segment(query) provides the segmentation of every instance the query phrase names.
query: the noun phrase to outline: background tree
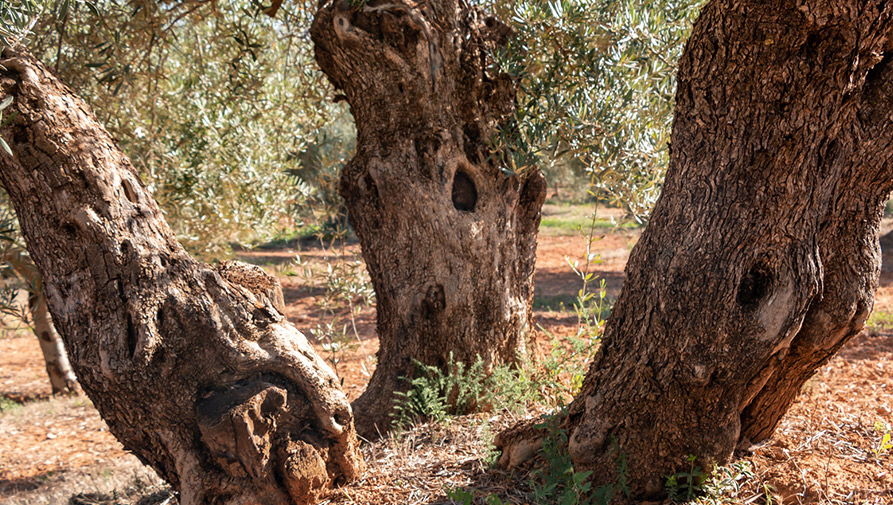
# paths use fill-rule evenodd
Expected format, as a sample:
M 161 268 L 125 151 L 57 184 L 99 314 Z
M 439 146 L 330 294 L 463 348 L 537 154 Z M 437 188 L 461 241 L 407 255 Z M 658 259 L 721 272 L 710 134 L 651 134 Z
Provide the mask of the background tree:
M 492 152 L 489 141 L 514 108 L 514 86 L 509 76 L 493 68 L 490 54 L 506 41 L 510 31 L 499 21 L 462 2 L 436 2 L 418 5 L 321 3 L 311 31 L 320 66 L 350 105 L 357 125 L 357 153 L 341 174 L 340 186 L 376 292 L 377 323 L 380 345 L 378 365 L 364 394 L 353 404 L 359 413 L 358 430 L 367 437 L 388 429 L 394 391 L 407 389 L 403 378 L 414 374 L 414 361 L 444 367 L 451 352 L 458 361 L 472 362 L 481 357 L 486 366 L 514 359 L 524 348 L 531 320 L 532 285 L 537 231 L 546 185 L 537 168 L 507 177 L 501 167 L 502 152 Z
M 593 192 L 624 203 L 633 214 L 646 214 L 662 176 L 674 56 L 688 27 L 691 3 L 641 2 L 652 13 L 644 16 L 624 2 L 490 2 L 489 6 L 511 20 L 520 33 L 466 2 L 439 2 L 429 6 L 402 4 L 324 3 L 312 28 L 319 64 L 350 105 L 358 128 L 357 154 L 342 173 L 341 188 L 376 290 L 380 363 L 365 394 L 355 404 L 366 413 L 358 429 L 367 436 L 387 425 L 393 391 L 407 388 L 402 378 L 414 374 L 413 360 L 444 367 L 451 351 L 459 361 L 472 362 L 481 357 L 487 365 L 513 359 L 523 351 L 529 324 L 535 240 L 543 194 L 540 166 L 553 167 L 573 158 L 593 174 Z
M 94 2 L 52 1 L 39 16 L 29 40 L 38 58 L 49 63 L 61 78 L 85 98 L 131 159 L 166 213 L 180 241 L 192 252 L 208 257 L 224 255 L 231 244 L 253 244 L 287 232 L 314 216 L 299 212 L 316 192 L 314 173 L 300 180 L 301 153 L 325 133 L 324 124 L 344 114 L 325 100 L 329 89 L 318 71 L 313 69 L 307 35 L 309 16 L 301 9 L 283 9 L 274 20 L 263 13 L 257 4 L 247 0 L 226 0 L 214 2 L 130 2 L 118 0 L 99 0 Z
M 671 1 L 663 0 L 548 1 L 528 0 L 516 2 L 489 1 L 488 8 L 514 31 L 506 45 L 495 53 L 496 64 L 518 83 L 517 105 L 509 121 L 500 129 L 493 142 L 495 150 L 508 152 L 504 169 L 511 172 L 522 172 L 531 166 L 540 166 L 551 186 L 564 179 L 566 169 L 582 172 L 571 182 L 598 199 L 626 209 L 630 215 L 645 221 L 659 193 L 666 167 L 677 63 L 702 0 Z
M 606 328 L 602 345 L 563 425 L 570 431 L 569 452 L 577 470 L 591 470 L 595 483 L 611 483 L 617 478 L 617 458 L 625 456 L 629 489 L 637 498 L 661 494 L 664 476 L 673 474 L 687 453 L 695 455 L 701 467 L 725 463 L 736 449 L 768 438 L 804 382 L 848 340 L 862 329 L 872 307 L 880 269 L 879 222 L 893 186 L 891 99 L 893 72 L 893 9 L 884 2 L 814 1 L 805 6 L 787 3 L 711 1 L 696 23 L 681 63 L 669 171 L 660 199 L 626 269 L 627 280 Z M 525 438 L 510 433 L 501 437 L 505 462 L 520 460 Z

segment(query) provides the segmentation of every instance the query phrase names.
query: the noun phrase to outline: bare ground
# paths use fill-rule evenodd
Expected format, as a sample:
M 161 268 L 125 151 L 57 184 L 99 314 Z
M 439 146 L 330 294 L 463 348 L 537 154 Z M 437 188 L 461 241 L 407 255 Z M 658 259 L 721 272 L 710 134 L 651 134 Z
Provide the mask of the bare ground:
M 742 482 L 738 493 L 727 494 L 730 503 L 824 503 L 893 504 L 893 458 L 890 450 L 876 454 L 882 435 L 875 428 L 876 422 L 893 423 L 893 266 L 883 273 L 875 309 L 881 316 L 871 330 L 853 340 L 811 380 L 770 441 L 742 458 L 750 463 L 756 476 Z M 0 338 L 0 397 L 5 398 L 0 416 L 0 503 L 28 504 L 91 503 L 163 503 L 173 501 L 158 478 L 124 450 L 110 434 L 86 397 L 51 398 L 38 348 L 32 335 L 22 331 Z M 350 504 L 448 504 L 445 489 L 473 487 L 479 497 L 496 493 L 507 503 L 527 503 L 529 474 L 508 475 L 488 468 L 492 434 L 518 420 L 509 415 L 480 414 L 458 418 L 444 425 L 422 425 L 400 435 L 364 447 L 370 471 L 357 482 L 334 491 L 324 503 Z M 324 307 L 324 290 L 317 281 L 310 281 L 293 261 L 299 253 L 303 265 L 319 273 L 327 261 L 359 258 L 355 244 L 334 252 L 319 248 L 261 250 L 246 254 L 243 259 L 263 265 L 282 279 L 289 319 L 307 334 L 336 317 L 347 336 L 341 348 L 318 344 L 316 349 L 334 365 L 350 398 L 359 396 L 372 370 L 377 343 L 374 332 L 374 308 L 364 304 L 351 321 L 350 309 Z M 536 289 L 541 347 L 549 337 L 572 334 L 576 328 L 576 315 L 560 306 L 571 302 L 581 284 L 567 260 L 582 262 L 586 243 L 582 237 L 545 233 L 539 244 Z M 592 246 L 604 260 L 592 269 L 607 281 L 609 296 L 616 296 L 622 284 L 624 263 L 638 235 L 634 230 L 606 234 Z

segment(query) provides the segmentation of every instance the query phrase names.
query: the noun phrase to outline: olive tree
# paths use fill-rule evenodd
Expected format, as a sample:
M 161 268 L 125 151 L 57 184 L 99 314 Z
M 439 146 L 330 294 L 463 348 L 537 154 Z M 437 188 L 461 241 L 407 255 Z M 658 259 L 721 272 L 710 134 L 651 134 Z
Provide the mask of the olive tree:
M 617 458 L 624 454 L 629 492 L 636 497 L 660 496 L 664 477 L 676 472 L 681 457 L 692 453 L 703 467 L 727 462 L 735 450 L 768 439 L 806 380 L 863 327 L 872 307 L 880 273 L 879 224 L 893 185 L 891 105 L 893 101 L 893 7 L 884 2 L 814 1 L 804 3 L 713 0 L 702 11 L 680 62 L 669 167 L 661 195 L 626 267 L 626 282 L 604 332 L 603 342 L 565 420 L 569 454 L 578 471 L 590 470 L 596 486 L 617 480 Z M 529 454 L 537 434 L 520 428 L 500 436 L 504 464 L 516 464 Z

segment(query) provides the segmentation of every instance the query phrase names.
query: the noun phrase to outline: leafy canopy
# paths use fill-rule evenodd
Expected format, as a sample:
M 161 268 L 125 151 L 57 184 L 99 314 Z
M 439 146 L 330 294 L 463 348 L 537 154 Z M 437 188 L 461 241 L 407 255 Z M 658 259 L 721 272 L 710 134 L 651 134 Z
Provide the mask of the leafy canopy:
M 672 119 L 676 66 L 702 0 L 493 0 L 487 4 L 500 19 L 507 20 L 517 34 L 495 58 L 500 69 L 515 77 L 520 89 L 517 111 L 494 142 L 495 150 L 508 152 L 508 171 L 521 172 L 533 165 L 539 165 L 549 175 L 558 176 L 561 170 L 569 169 L 589 176 L 594 195 L 626 208 L 635 216 L 644 216 L 649 212 L 658 195 L 668 158 L 667 146 Z
M 95 113 L 117 138 L 164 209 L 179 238 L 194 252 L 212 254 L 227 248 L 228 243 L 264 240 L 309 221 L 344 222 L 333 215 L 342 212 L 334 182 L 355 141 L 345 109 L 330 102 L 332 91 L 314 63 L 308 30 L 315 3 L 301 0 L 277 3 L 276 15 L 259 0 L 196 0 L 133 2 L 125 0 L 0 1 L 0 35 L 6 45 L 22 40 L 93 106 Z M 666 165 L 677 61 L 701 0 L 484 0 L 479 3 L 512 26 L 516 36 L 492 59 L 495 67 L 512 75 L 519 84 L 518 109 L 491 142 L 507 173 L 521 173 L 537 164 L 552 180 L 566 179 L 643 217 L 656 200 Z

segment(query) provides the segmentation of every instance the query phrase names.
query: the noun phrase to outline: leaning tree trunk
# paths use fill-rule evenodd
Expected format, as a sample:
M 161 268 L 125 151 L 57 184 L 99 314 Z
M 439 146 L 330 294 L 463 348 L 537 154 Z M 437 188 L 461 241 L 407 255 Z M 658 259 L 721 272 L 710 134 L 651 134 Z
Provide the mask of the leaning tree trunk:
M 3 117 L 13 117 L 1 132 L 15 155 L 0 153 L 0 179 L 10 195 L 30 252 L 44 280 L 48 303 L 81 383 L 116 437 L 130 450 L 179 490 L 181 504 L 310 504 L 331 481 L 354 478 L 361 469 L 350 407 L 333 372 L 314 352 L 304 337 L 283 318 L 281 292 L 277 281 L 256 267 L 229 262 L 215 268 L 196 262 L 179 246 L 156 204 L 108 133 L 95 121 L 85 104 L 31 56 L 5 53 L 0 76 L 0 99 L 14 98 Z
M 38 340 L 52 389 L 52 394 L 75 394 L 80 392 L 80 388 L 73 370 L 67 356 L 63 340 L 54 327 L 47 305 L 42 282 L 39 272 L 25 251 L 17 245 L 13 245 L 3 258 L 26 284 L 28 296 L 27 304 L 31 317 L 32 328 Z
M 318 63 L 351 107 L 357 127 L 357 153 L 341 174 L 340 189 L 359 240 L 376 293 L 379 340 L 378 365 L 366 391 L 355 403 L 358 432 L 369 437 L 387 429 L 394 391 L 407 389 L 403 380 L 414 373 L 413 359 L 435 366 L 445 366 L 451 352 L 456 361 L 472 362 L 480 357 L 487 365 L 515 359 L 524 350 L 531 314 L 536 237 L 545 190 L 544 178 L 536 168 L 508 178 L 499 168 L 501 156 L 490 151 L 489 141 L 514 108 L 514 87 L 508 75 L 494 73 L 490 53 L 511 34 L 503 24 L 461 1 L 441 0 L 423 3 L 322 1 L 311 31 Z
M 702 467 L 727 462 L 735 449 L 768 438 L 804 382 L 862 327 L 871 309 L 879 275 L 878 225 L 893 185 L 893 21 L 893 6 L 882 1 L 818 0 L 804 3 L 716 0 L 706 6 L 692 33 L 680 65 L 670 164 L 664 188 L 648 226 L 631 255 L 624 290 L 614 308 L 599 351 L 564 423 L 569 432 L 569 454 L 577 470 L 592 470 L 595 485 L 615 481 L 620 453 L 626 454 L 629 490 L 638 498 L 661 495 L 663 477 L 677 472 L 687 454 L 694 454 Z M 532 446 L 516 433 L 500 437 L 504 463 L 516 462 Z

